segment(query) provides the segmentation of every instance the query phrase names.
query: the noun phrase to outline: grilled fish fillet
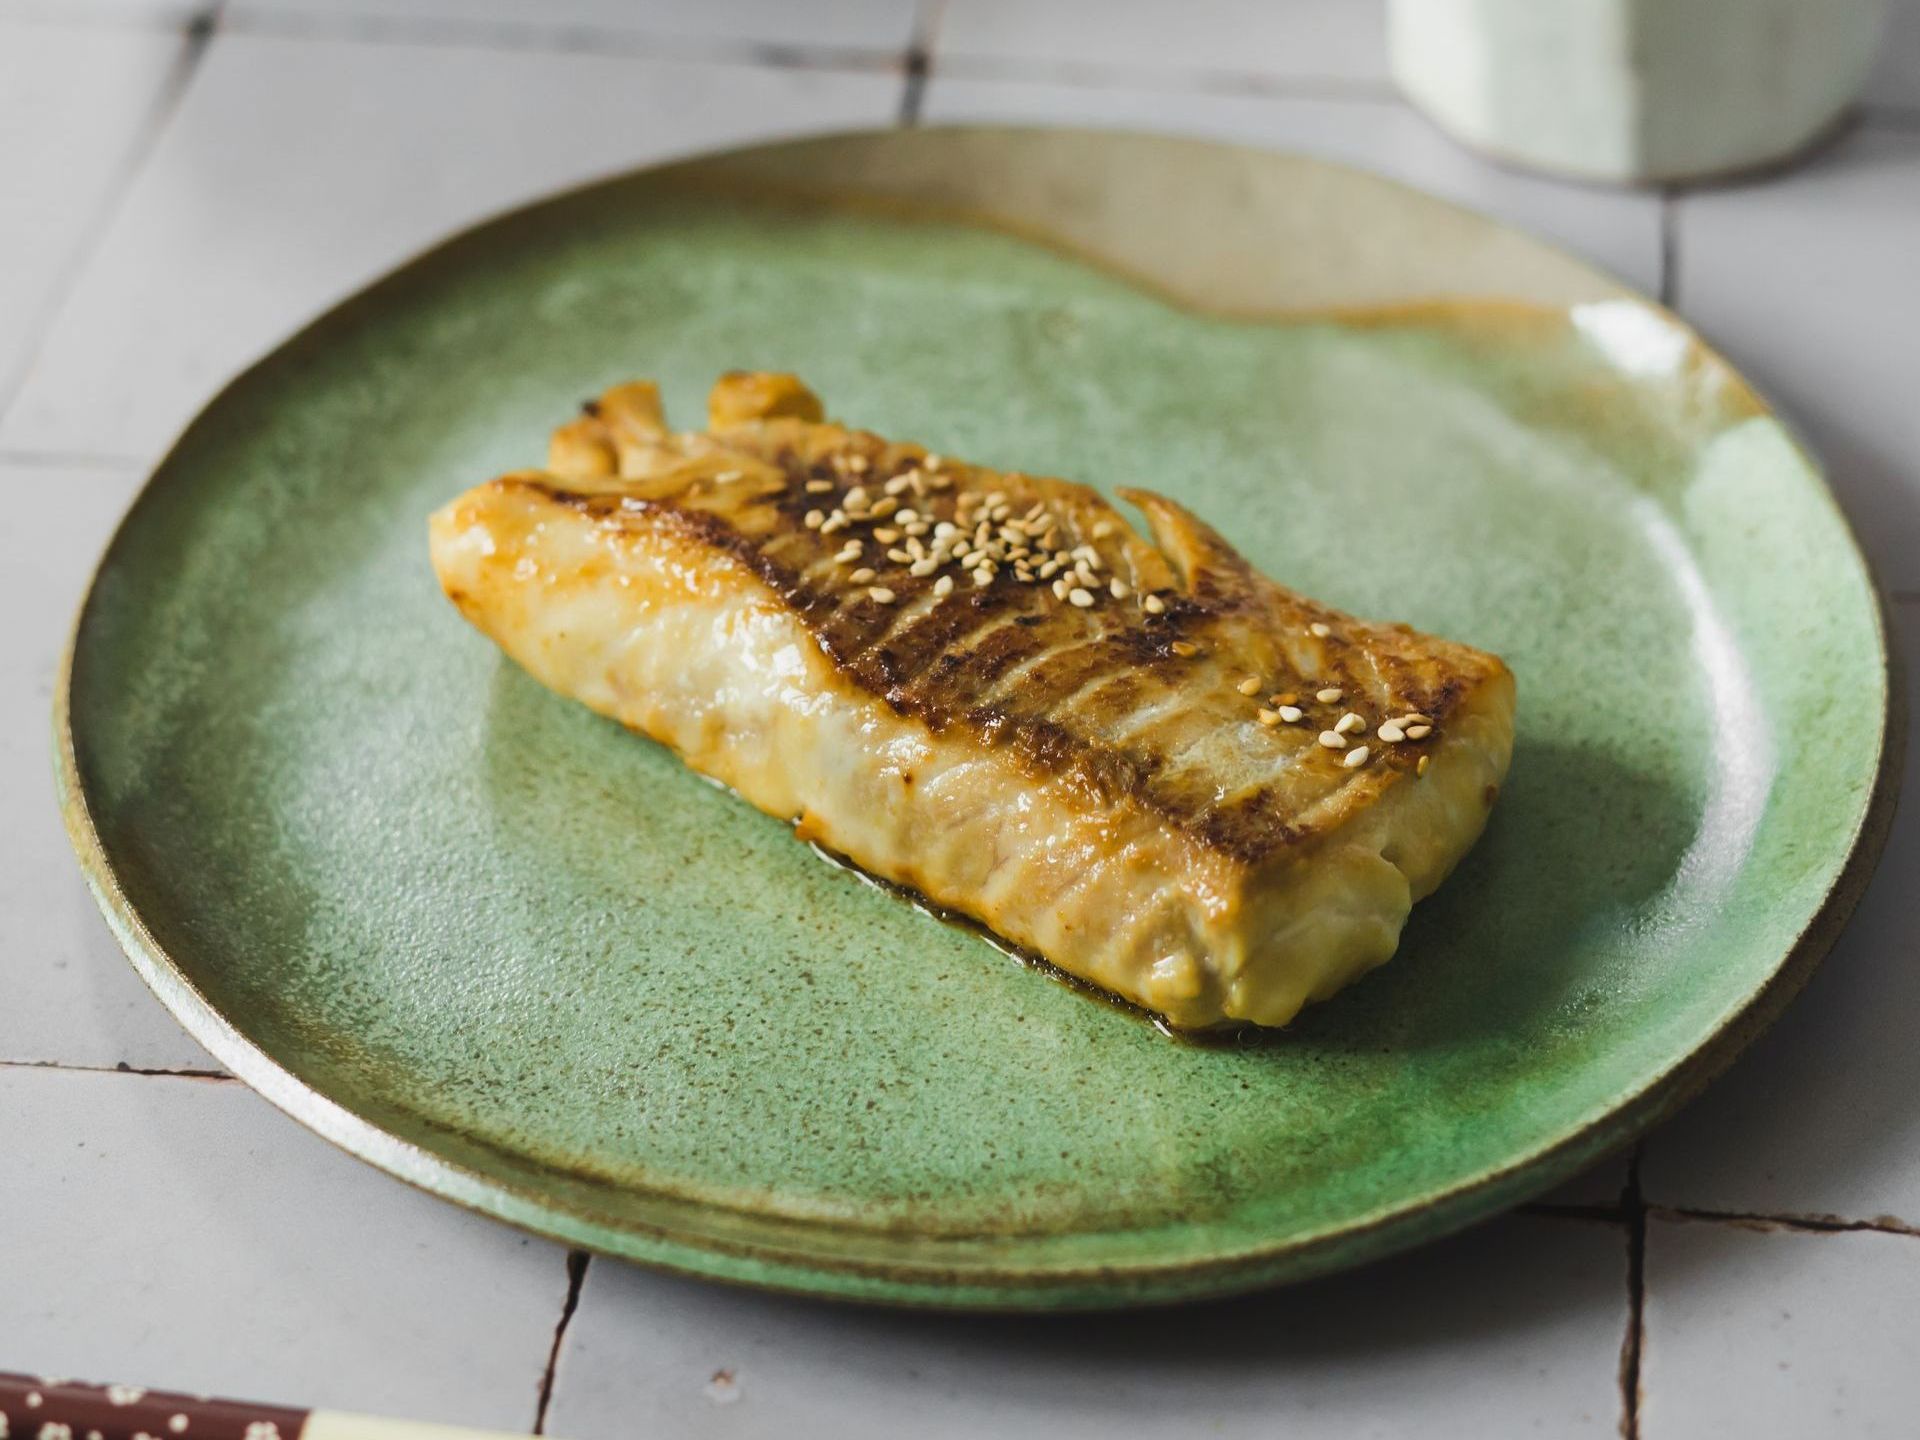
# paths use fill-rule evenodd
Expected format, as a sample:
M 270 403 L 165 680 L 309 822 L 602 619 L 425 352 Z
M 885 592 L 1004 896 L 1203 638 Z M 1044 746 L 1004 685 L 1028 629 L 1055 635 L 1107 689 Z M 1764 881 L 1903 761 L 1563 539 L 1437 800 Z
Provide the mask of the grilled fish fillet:
M 1121 493 L 1147 517 L 1151 542 L 1087 486 L 966 465 L 822 420 L 820 401 L 793 376 L 730 373 L 713 388 L 707 432 L 670 433 L 651 383 L 617 386 L 553 436 L 547 469 L 508 474 L 458 497 L 431 518 L 431 560 L 460 612 L 544 684 L 671 747 L 690 765 L 867 869 L 972 917 L 1076 976 L 1189 1028 L 1284 1023 L 1391 955 L 1412 904 L 1438 885 L 1480 833 L 1510 760 L 1514 682 L 1499 658 L 1404 627 L 1359 621 L 1261 577 L 1216 532 L 1170 499 L 1140 490 Z

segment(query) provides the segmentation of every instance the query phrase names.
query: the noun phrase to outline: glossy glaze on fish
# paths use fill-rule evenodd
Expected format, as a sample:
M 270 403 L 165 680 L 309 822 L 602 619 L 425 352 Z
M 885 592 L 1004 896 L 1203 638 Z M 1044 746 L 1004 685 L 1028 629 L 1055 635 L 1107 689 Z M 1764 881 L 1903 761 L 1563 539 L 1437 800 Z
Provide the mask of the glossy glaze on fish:
M 432 558 L 444 588 L 466 616 L 542 682 L 674 748 L 686 762 L 869 870 L 976 919 L 1069 972 L 1193 1029 L 1244 1021 L 1276 1026 L 1391 955 L 1412 903 L 1434 889 L 1479 834 L 1506 771 L 1512 739 L 1513 678 L 1496 657 L 1399 626 L 1359 621 L 1261 577 L 1213 530 L 1171 500 L 1143 491 L 1121 493 L 1147 517 L 1151 541 L 1087 486 L 971 466 L 821 420 L 820 402 L 791 375 L 729 374 L 713 388 L 707 432 L 669 432 L 651 384 L 617 386 L 553 436 L 547 469 L 507 475 L 463 495 L 432 517 Z

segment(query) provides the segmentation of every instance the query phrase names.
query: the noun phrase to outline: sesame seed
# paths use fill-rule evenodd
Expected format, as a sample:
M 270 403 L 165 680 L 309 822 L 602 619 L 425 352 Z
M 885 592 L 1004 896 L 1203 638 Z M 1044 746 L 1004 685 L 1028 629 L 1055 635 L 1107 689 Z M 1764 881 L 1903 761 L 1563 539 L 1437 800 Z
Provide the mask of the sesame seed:
M 904 473 L 888 480 L 883 487 L 884 493 L 891 495 L 899 495 L 910 487 L 912 480 L 912 473 Z
M 994 571 L 990 568 L 980 568 L 973 571 L 973 583 L 978 588 L 984 588 L 992 582 Z
M 884 497 L 872 506 L 871 512 L 875 519 L 885 518 L 893 513 L 898 507 L 898 501 L 891 497 Z
M 1309 633 L 1316 638 L 1327 638 L 1331 633 L 1330 627 L 1323 622 L 1316 622 L 1309 626 Z
M 930 527 L 925 521 L 916 521 L 902 526 L 903 532 L 910 537 L 925 536 L 928 532 Z
M 1348 742 L 1344 735 L 1332 730 L 1321 731 L 1318 737 L 1318 743 L 1323 747 L 1336 750 L 1346 749 Z
M 1004 503 L 1007 497 L 1003 491 L 996 490 L 985 493 L 982 503 L 990 508 Z
M 836 509 L 828 517 L 820 528 L 823 535 L 833 533 L 838 530 L 846 528 L 850 522 L 844 511 Z
M 895 546 L 886 552 L 887 558 L 897 564 L 912 564 L 913 558 L 910 553 Z
M 1102 539 L 1111 536 L 1117 528 L 1114 521 L 1103 519 L 1092 526 L 1090 533 L 1094 539 Z
M 1343 758 L 1342 763 L 1345 768 L 1352 769 L 1358 768 L 1366 763 L 1370 755 L 1369 747 L 1362 745 L 1353 749 Z
M 855 453 L 846 458 L 846 468 L 857 474 L 864 473 L 869 467 L 869 462 L 866 455 Z
M 1424 776 L 1428 768 L 1431 756 L 1422 754 L 1419 758 L 1416 765 L 1416 776 Z
M 1271 728 L 1277 726 L 1281 721 L 1282 717 L 1275 711 L 1261 707 L 1257 712 L 1257 719 L 1261 725 Z
M 952 479 L 943 475 L 933 477 L 928 483 L 930 488 L 936 491 L 945 491 L 952 487 Z
M 905 549 L 917 560 L 926 558 L 928 551 L 919 538 L 910 534 L 905 542 Z
M 843 498 L 843 505 L 850 510 L 855 508 L 864 507 L 869 504 L 869 495 L 864 486 L 856 485 L 846 492 Z
M 1192 642 L 1181 640 L 1172 641 L 1169 647 L 1173 653 L 1184 658 L 1190 658 L 1198 653 L 1198 646 Z
M 909 568 L 909 574 L 915 577 L 924 577 L 933 573 L 938 566 L 938 562 L 930 558 L 914 562 Z
M 1385 721 L 1378 727 L 1377 734 L 1380 740 L 1390 743 L 1397 743 L 1403 741 L 1406 737 L 1404 730 L 1396 721 Z
M 1418 741 L 1425 738 L 1432 733 L 1432 727 L 1427 724 L 1408 726 L 1405 731 L 1407 738 Z
M 936 472 L 940 470 L 944 463 L 943 457 L 937 453 L 927 453 L 922 462 L 925 469 Z
M 1281 705 L 1278 709 L 1279 718 L 1286 723 L 1296 723 L 1303 718 L 1304 712 L 1295 705 Z
M 1130 588 L 1126 582 L 1118 577 L 1113 577 L 1108 588 L 1115 599 L 1126 599 L 1131 592 Z
M 1317 691 L 1315 697 L 1320 703 L 1331 704 L 1338 703 L 1343 697 L 1343 691 L 1336 687 L 1328 687 Z
M 814 494 L 822 494 L 831 492 L 835 488 L 833 482 L 823 479 L 815 479 L 807 481 L 804 488 L 807 493 Z
M 1166 607 L 1163 601 L 1156 595 L 1148 594 L 1143 601 L 1143 607 L 1148 614 L 1157 615 L 1164 613 Z
M 950 521 L 939 521 L 933 528 L 933 533 L 936 538 L 944 538 L 952 536 L 958 533 L 957 527 Z
M 1050 579 L 1059 571 L 1060 567 L 1057 561 L 1049 559 L 1040 566 L 1039 573 L 1042 578 Z
M 1334 726 L 1335 730 L 1342 734 L 1362 733 L 1367 729 L 1365 719 L 1356 713 L 1349 711 L 1341 716 Z
M 873 581 L 876 577 L 876 571 L 869 567 L 862 567 L 853 571 L 849 577 L 850 582 L 857 585 Z
M 1295 692 L 1281 692 L 1270 697 L 1270 703 L 1280 707 L 1298 706 L 1299 698 Z
M 1402 726 L 1409 727 L 1420 725 L 1430 725 L 1432 722 L 1430 718 L 1418 713 L 1410 713 L 1401 717 L 1399 722 Z
M 882 544 L 891 544 L 899 538 L 900 531 L 890 527 L 876 527 L 872 533 L 876 541 Z
M 909 507 L 898 510 L 894 518 L 901 524 L 916 522 L 920 517 L 917 511 Z
M 805 528 L 814 529 L 822 528 L 825 518 L 824 513 L 818 509 L 814 509 L 807 512 L 804 518 Z
M 862 551 L 862 543 L 857 540 L 849 540 L 835 556 L 836 562 L 845 563 L 859 556 Z
M 1082 609 L 1094 605 L 1094 597 L 1087 589 L 1080 587 L 1074 587 L 1069 592 L 1067 597 L 1070 603 Z
M 942 575 L 936 581 L 933 587 L 933 593 L 937 598 L 944 597 L 951 593 L 954 586 L 953 577 L 949 575 Z
M 1063 601 L 1067 598 L 1068 582 L 1063 578 L 1053 580 L 1051 588 L 1055 598 Z
M 1258 694 L 1263 687 L 1259 677 L 1249 675 L 1239 682 L 1236 688 L 1242 695 L 1251 696 Z
M 891 604 L 895 598 L 895 593 L 891 589 L 881 586 L 876 586 L 869 589 L 868 593 L 873 600 L 882 604 Z
M 743 472 L 737 469 L 717 472 L 713 477 L 716 483 L 725 484 L 736 482 L 743 477 Z
M 1023 583 L 1034 583 L 1036 578 L 1032 572 L 1024 566 L 1016 565 L 1015 570 L 1016 578 Z

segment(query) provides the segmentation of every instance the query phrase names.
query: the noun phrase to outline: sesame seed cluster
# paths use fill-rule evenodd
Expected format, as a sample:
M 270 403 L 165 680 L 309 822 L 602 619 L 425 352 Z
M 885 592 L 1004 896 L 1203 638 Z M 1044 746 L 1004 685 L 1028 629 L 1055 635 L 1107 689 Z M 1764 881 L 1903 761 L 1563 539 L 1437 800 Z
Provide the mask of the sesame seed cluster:
M 825 536 L 847 535 L 832 557 L 848 584 L 882 605 L 895 604 L 900 594 L 883 580 L 883 567 L 933 581 L 930 593 L 939 601 L 963 584 L 985 589 L 1004 573 L 1020 584 L 1047 587 L 1058 601 L 1082 609 L 1133 598 L 1148 617 L 1166 614 L 1167 604 L 1159 594 L 1136 593 L 1089 541 L 1069 545 L 1069 529 L 1043 500 L 1018 513 L 1005 491 L 957 488 L 948 463 L 932 452 L 888 479 L 868 481 L 873 462 L 856 450 L 841 450 L 830 459 L 841 480 L 810 478 L 803 491 L 821 502 L 804 513 L 803 525 Z M 1346 710 L 1317 733 L 1317 745 L 1338 755 L 1344 769 L 1366 767 L 1380 746 L 1420 743 L 1433 735 L 1434 721 L 1414 711 L 1372 724 L 1358 712 Z M 1295 692 L 1275 692 L 1254 710 L 1256 723 L 1270 729 L 1309 723 L 1308 704 L 1337 708 L 1345 698 L 1342 688 L 1325 685 L 1306 698 Z M 1243 697 L 1258 698 L 1268 687 L 1259 675 L 1247 675 L 1234 686 Z M 1167 647 L 1176 656 L 1189 659 L 1201 653 L 1196 642 L 1175 638 Z M 1104 540 L 1119 530 L 1116 522 L 1104 518 L 1089 528 L 1090 541 Z M 1316 620 L 1307 630 L 1318 641 L 1333 637 L 1333 627 Z M 1416 774 L 1425 775 L 1431 757 L 1422 753 L 1415 763 Z
M 941 600 L 962 584 L 984 589 L 1005 572 L 1018 584 L 1048 587 L 1058 601 L 1086 610 L 1106 599 L 1121 601 L 1136 598 L 1147 615 L 1165 614 L 1166 603 L 1153 593 L 1136 596 L 1130 583 L 1112 570 L 1094 542 L 1111 537 L 1119 527 L 1106 519 L 1092 525 L 1089 540 L 1071 544 L 1070 528 L 1041 500 L 1018 512 L 1005 491 L 958 489 L 949 506 L 937 498 L 956 489 L 944 458 L 934 453 L 882 482 L 867 483 L 872 462 L 857 452 L 838 452 L 833 461 L 848 486 L 816 477 L 805 482 L 804 491 L 822 502 L 805 513 L 803 524 L 825 536 L 848 533 L 832 559 L 845 569 L 845 579 L 880 604 L 894 604 L 899 594 L 881 581 L 882 565 L 904 569 L 908 577 L 933 578 L 932 595 Z M 950 518 L 940 518 L 935 509 L 950 509 Z

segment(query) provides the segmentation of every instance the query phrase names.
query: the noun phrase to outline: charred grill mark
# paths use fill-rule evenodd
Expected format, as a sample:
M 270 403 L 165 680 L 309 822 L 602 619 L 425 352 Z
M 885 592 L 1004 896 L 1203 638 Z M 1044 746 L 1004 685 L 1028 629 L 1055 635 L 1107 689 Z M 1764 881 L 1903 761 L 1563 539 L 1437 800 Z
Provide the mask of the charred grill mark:
M 1276 750 L 1272 775 L 1240 773 L 1225 794 L 1206 750 L 1211 727 L 1253 720 L 1254 699 L 1244 715 L 1212 693 L 1239 683 L 1234 650 L 1273 657 L 1274 689 L 1334 687 L 1443 718 L 1468 694 L 1470 682 L 1447 666 L 1479 657 L 1397 627 L 1361 627 L 1362 643 L 1348 637 L 1348 618 L 1279 592 L 1227 551 L 1228 564 L 1194 569 L 1190 592 L 1162 583 L 1085 608 L 1060 603 L 1046 582 L 1021 583 L 1007 566 L 982 588 L 954 565 L 917 577 L 873 534 L 885 518 L 827 532 L 804 524 L 808 511 L 833 512 L 856 484 L 880 501 L 888 481 L 921 467 L 925 453 L 856 431 L 776 419 L 715 433 L 721 449 L 776 472 L 750 467 L 751 482 L 732 486 L 709 478 L 676 487 L 671 469 L 617 492 L 571 490 L 547 477 L 508 477 L 563 506 L 629 531 L 672 530 L 694 545 L 742 564 L 785 604 L 854 686 L 938 731 L 959 722 L 1041 779 L 1062 779 L 1105 803 L 1138 802 L 1217 853 L 1254 864 L 1310 839 L 1325 825 L 1287 817 L 1302 801 L 1274 776 L 1338 765 L 1317 750 Z M 940 474 L 958 488 L 922 495 L 901 487 L 894 506 L 948 516 L 963 489 L 1003 488 L 1023 508 L 1037 499 L 1054 505 L 1067 550 L 1110 514 L 1091 490 L 950 464 Z M 1281 661 L 1285 637 L 1322 614 L 1335 625 L 1310 676 Z M 1111 564 L 1132 583 L 1168 574 L 1158 555 L 1133 549 Z M 1387 747 L 1371 786 L 1416 763 L 1419 751 Z M 1309 807 L 1337 811 L 1331 797 L 1351 782 L 1336 774 Z M 1165 708 L 1163 701 L 1185 689 L 1200 697 L 1200 710 Z M 939 603 L 923 603 L 942 573 L 956 582 Z M 716 452 L 697 438 L 685 459 L 706 464 Z M 834 562 L 849 538 L 863 543 L 856 562 Z M 859 567 L 876 572 L 870 586 L 848 580 Z M 871 598 L 872 584 L 894 593 L 893 604 Z

